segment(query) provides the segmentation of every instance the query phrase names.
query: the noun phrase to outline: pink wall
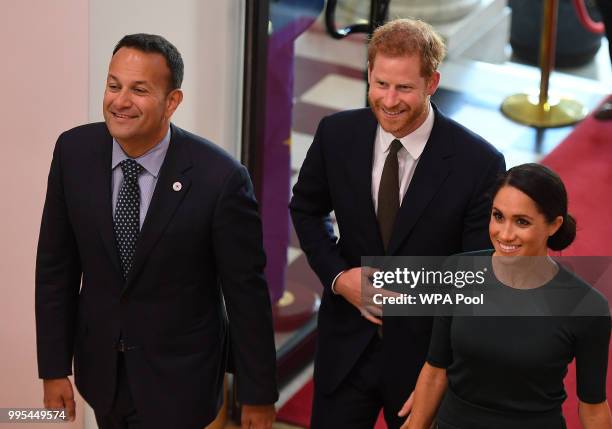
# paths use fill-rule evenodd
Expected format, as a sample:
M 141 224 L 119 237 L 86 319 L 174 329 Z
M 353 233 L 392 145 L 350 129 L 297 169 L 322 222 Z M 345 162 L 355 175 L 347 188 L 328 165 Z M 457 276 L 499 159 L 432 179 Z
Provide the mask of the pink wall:
M 0 210 L 0 387 L 0 407 L 42 407 L 42 386 L 37 377 L 35 343 L 34 312 L 34 274 L 35 252 L 48 170 L 53 146 L 59 132 L 87 121 L 88 90 L 88 2 L 84 0 L 20 0 L 3 3 L 0 15 L 0 97 L 0 139 L 1 143 L 0 162 L 1 205 Z M 23 424 L 19 427 L 45 428 L 57 428 L 57 425 Z M 83 408 L 81 401 L 78 409 L 81 421 Z M 61 427 L 82 427 L 82 421 L 73 425 Z M 15 427 L 8 423 L 0 427 Z

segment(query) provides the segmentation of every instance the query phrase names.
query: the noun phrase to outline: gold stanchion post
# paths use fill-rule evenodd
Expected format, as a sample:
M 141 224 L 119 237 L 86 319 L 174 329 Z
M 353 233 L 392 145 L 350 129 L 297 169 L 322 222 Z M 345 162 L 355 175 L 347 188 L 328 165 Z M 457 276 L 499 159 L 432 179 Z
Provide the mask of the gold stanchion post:
M 542 32 L 540 40 L 540 64 L 541 74 L 539 95 L 524 93 L 511 95 L 504 100 L 501 107 L 502 112 L 511 119 L 519 123 L 540 128 L 547 128 L 571 125 L 583 119 L 587 113 L 586 108 L 579 102 L 569 98 L 549 96 L 549 86 L 550 74 L 554 67 L 554 63 L 556 48 L 555 44 L 557 31 L 558 0 L 544 0 L 544 9 L 542 17 Z

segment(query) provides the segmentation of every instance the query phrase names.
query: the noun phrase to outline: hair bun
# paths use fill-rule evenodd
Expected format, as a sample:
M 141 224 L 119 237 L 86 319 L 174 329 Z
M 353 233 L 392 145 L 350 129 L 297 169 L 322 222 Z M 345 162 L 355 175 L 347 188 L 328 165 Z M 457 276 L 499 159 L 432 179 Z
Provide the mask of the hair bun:
M 576 222 L 574 218 L 568 213 L 567 213 L 562 224 L 556 233 L 549 237 L 547 244 L 549 248 L 553 250 L 558 251 L 562 250 L 568 247 L 574 240 L 576 236 Z

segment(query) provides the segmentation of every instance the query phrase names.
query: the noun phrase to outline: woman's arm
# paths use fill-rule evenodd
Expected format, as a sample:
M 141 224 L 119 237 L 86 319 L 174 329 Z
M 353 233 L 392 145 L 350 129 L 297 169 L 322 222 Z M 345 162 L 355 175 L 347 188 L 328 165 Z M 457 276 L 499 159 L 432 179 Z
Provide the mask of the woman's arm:
M 410 414 L 406 422 L 402 425 L 401 429 L 429 429 L 445 392 L 447 387 L 446 369 L 435 367 L 426 362 L 423 367 L 418 378 L 414 394 L 414 405 Z
M 596 404 L 591 404 L 579 401 L 579 414 L 580 420 L 584 429 L 612 429 L 612 418 L 610 412 L 609 406 L 607 401 Z
M 607 315 L 602 317 L 587 317 L 575 318 L 577 329 L 575 344 L 575 353 L 577 394 L 579 401 L 579 416 L 584 429 L 612 429 L 612 419 L 608 403 L 606 400 L 607 392 L 606 378 L 608 367 L 611 326 L 611 321 L 609 313 L 609 304 L 601 298 L 601 302 L 594 301 L 590 310 L 593 309 Z M 596 307 L 601 305 L 601 309 Z

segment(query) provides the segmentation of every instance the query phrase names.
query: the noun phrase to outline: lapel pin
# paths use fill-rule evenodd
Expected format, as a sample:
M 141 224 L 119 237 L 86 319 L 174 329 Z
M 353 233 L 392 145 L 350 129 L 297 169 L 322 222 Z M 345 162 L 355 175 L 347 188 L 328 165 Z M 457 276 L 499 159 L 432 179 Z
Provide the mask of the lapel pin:
M 177 192 L 181 190 L 182 189 L 182 185 L 181 183 L 177 181 L 178 182 L 174 182 L 172 186 L 173 190 Z

